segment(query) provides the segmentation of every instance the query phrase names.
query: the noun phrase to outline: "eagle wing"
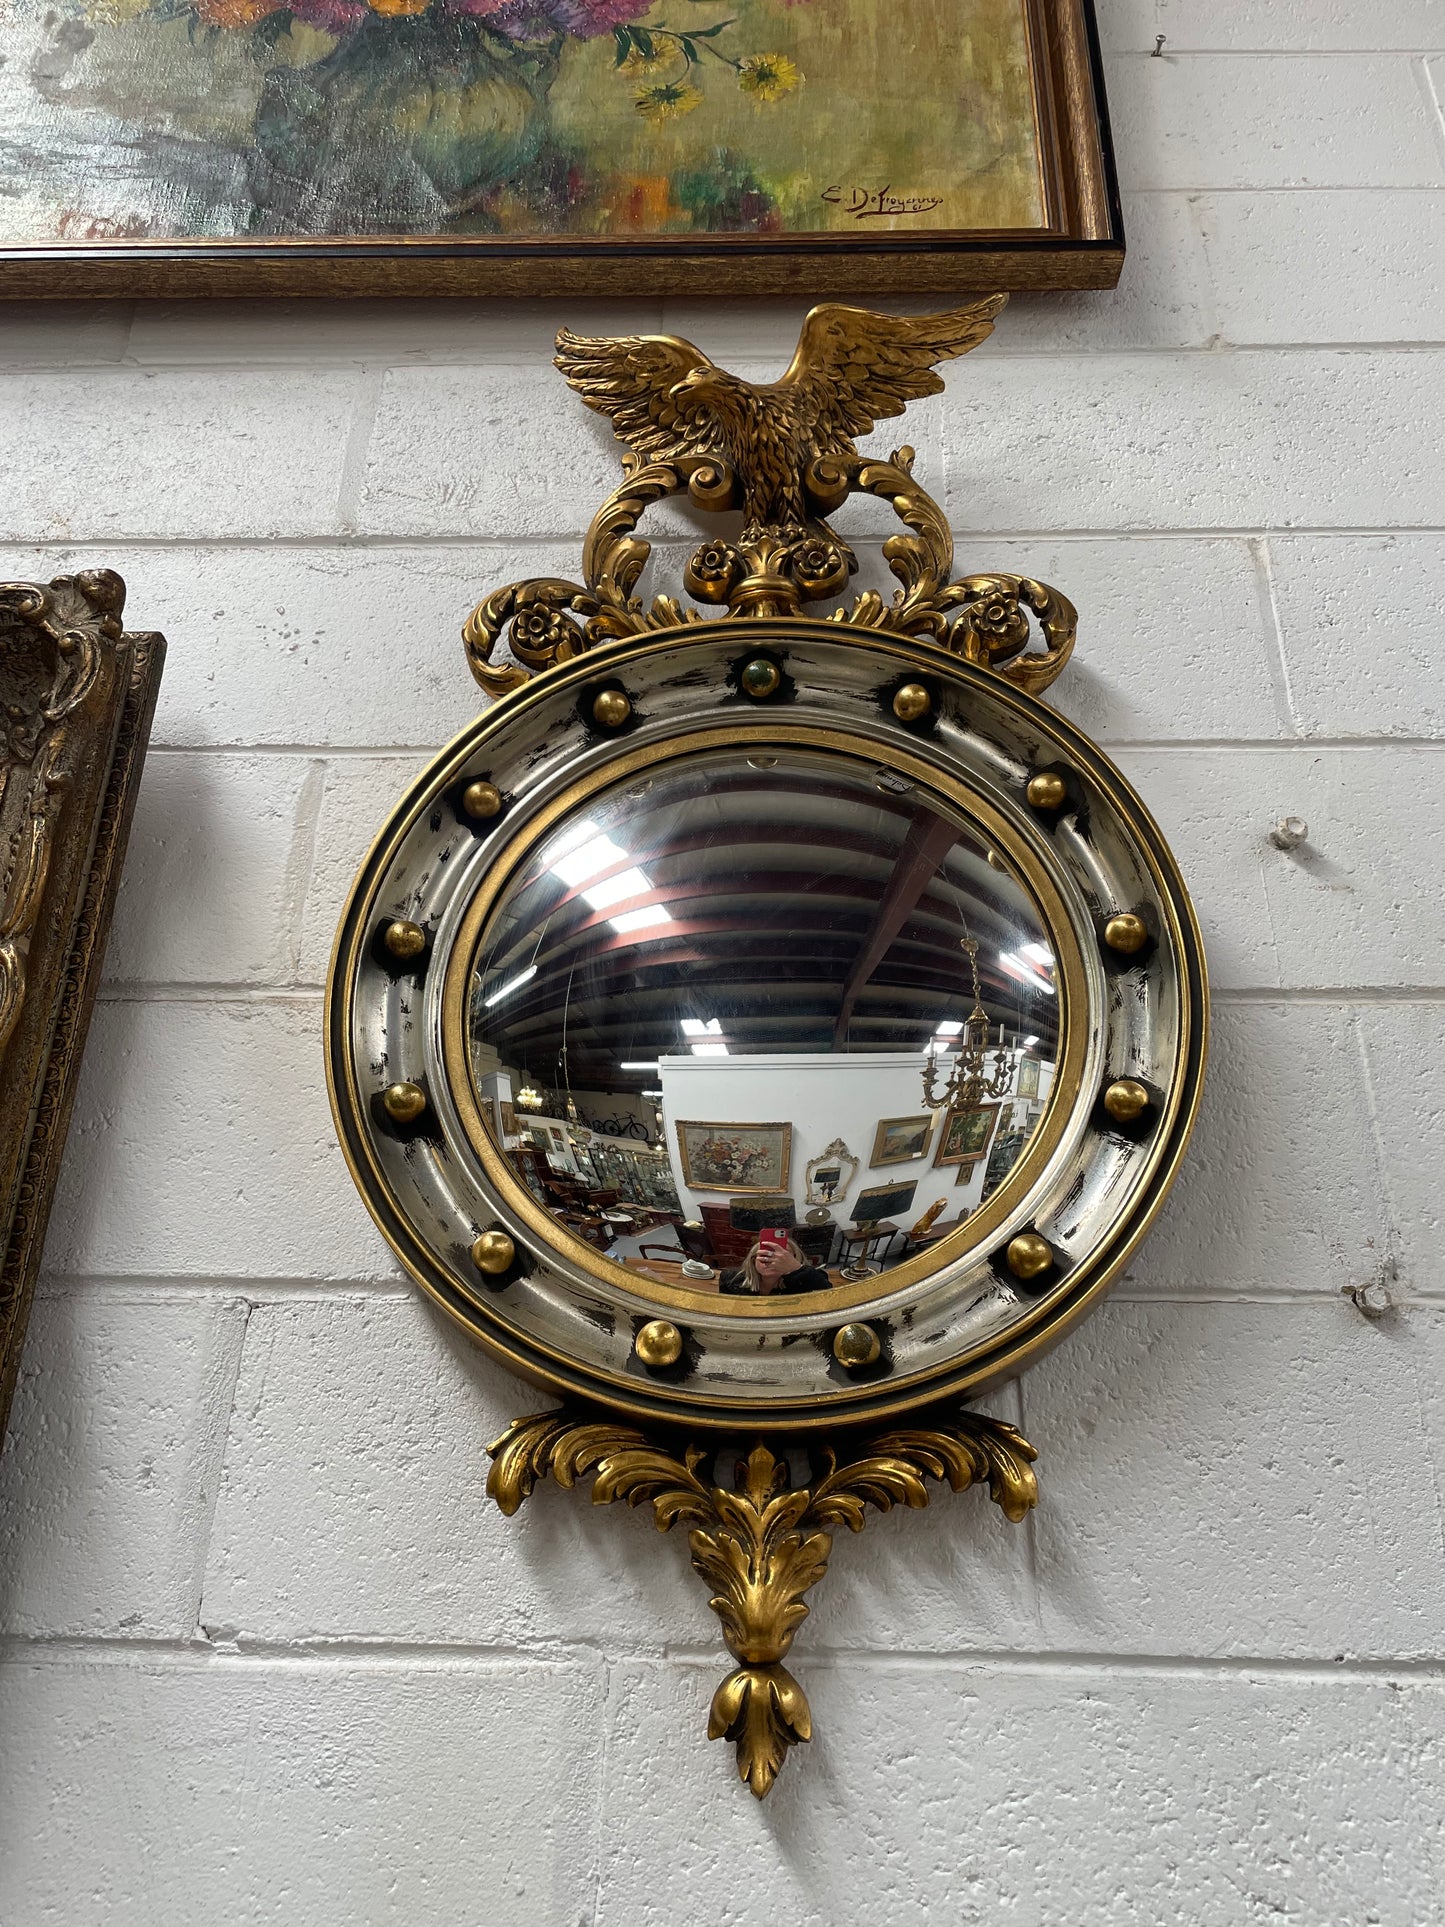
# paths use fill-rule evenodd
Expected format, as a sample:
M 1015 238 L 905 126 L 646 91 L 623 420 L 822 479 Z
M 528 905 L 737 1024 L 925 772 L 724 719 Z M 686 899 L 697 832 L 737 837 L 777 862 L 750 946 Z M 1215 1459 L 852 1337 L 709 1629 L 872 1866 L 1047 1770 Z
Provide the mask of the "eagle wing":
M 795 354 L 780 384 L 807 398 L 817 419 L 813 430 L 820 453 L 853 453 L 850 437 L 868 433 L 879 419 L 901 414 L 909 401 L 943 391 L 944 383 L 935 371 L 935 364 L 964 354 L 986 339 L 1008 297 L 998 293 L 955 311 L 914 317 L 882 315 L 854 307 L 830 304 L 816 307 L 806 316 Z
M 703 397 L 674 398 L 670 392 L 689 372 L 713 366 L 707 357 L 689 342 L 665 335 L 584 338 L 564 329 L 557 335 L 555 364 L 589 408 L 611 418 L 616 436 L 646 459 L 665 460 L 716 453 L 717 431 Z

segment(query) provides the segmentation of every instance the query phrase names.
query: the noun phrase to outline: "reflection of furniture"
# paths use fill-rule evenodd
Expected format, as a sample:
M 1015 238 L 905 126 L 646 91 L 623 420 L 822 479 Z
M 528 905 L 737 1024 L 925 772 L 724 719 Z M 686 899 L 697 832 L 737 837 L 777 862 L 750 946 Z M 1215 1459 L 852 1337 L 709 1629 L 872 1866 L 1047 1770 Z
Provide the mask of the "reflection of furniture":
M 715 1291 L 719 1288 L 716 1272 L 709 1278 L 693 1278 L 684 1273 L 680 1264 L 639 1257 L 627 1257 L 622 1262 L 626 1269 L 636 1274 L 651 1278 L 658 1282 L 701 1291 Z M 845 1282 L 837 1270 L 829 1269 L 828 1274 L 829 1286 L 835 1287 Z
M 826 1266 L 831 1256 L 838 1227 L 831 1222 L 823 1225 L 802 1225 L 794 1227 L 791 1236 L 805 1256 L 813 1263 Z
M 910 1233 L 907 1242 L 907 1250 L 926 1250 L 950 1235 L 959 1228 L 969 1214 L 965 1212 L 954 1218 L 944 1221 L 938 1221 L 925 1232 L 916 1236 Z
M 873 1258 L 875 1244 L 882 1249 L 877 1261 L 882 1262 L 894 1239 L 901 1234 L 901 1226 L 890 1220 L 869 1220 L 856 1226 L 842 1228 L 842 1240 L 845 1254 L 851 1262 Z
M 674 1227 L 678 1241 L 676 1245 L 657 1243 L 643 1243 L 639 1248 L 638 1256 L 643 1259 L 655 1256 L 667 1261 L 681 1263 L 683 1258 L 701 1262 L 712 1262 L 712 1254 L 705 1228 L 701 1224 L 680 1223 Z
M 733 1225 L 728 1207 L 703 1203 L 700 1208 L 713 1259 L 725 1266 L 742 1263 L 756 1240 L 755 1231 L 737 1228 Z

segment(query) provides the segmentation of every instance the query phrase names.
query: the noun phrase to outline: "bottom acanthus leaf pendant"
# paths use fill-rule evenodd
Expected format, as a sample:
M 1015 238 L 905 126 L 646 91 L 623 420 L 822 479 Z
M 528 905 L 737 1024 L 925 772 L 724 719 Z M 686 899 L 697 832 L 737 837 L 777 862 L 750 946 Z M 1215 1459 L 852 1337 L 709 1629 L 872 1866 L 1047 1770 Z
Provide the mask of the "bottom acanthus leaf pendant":
M 869 1440 L 856 1456 L 841 1460 L 832 1449 L 813 1456 L 811 1484 L 793 1486 L 788 1460 L 760 1442 L 737 1454 L 734 1490 L 711 1482 L 714 1453 L 692 1444 L 678 1458 L 632 1429 L 560 1409 L 515 1420 L 492 1446 L 487 1491 L 507 1516 L 516 1512 L 540 1479 L 550 1476 L 565 1489 L 590 1473 L 593 1503 L 651 1504 L 659 1531 L 687 1521 L 693 1567 L 714 1590 L 709 1604 L 720 1619 L 726 1644 L 740 1664 L 715 1691 L 707 1735 L 736 1743 L 740 1776 L 759 1799 L 769 1792 L 792 1745 L 811 1739 L 811 1715 L 805 1691 L 782 1663 L 809 1608 L 802 1597 L 827 1572 L 832 1528 L 864 1529 L 867 1508 L 926 1507 L 931 1478 L 959 1491 L 987 1479 L 991 1500 L 1016 1524 L 1038 1500 L 1034 1449 L 1016 1428 L 978 1413 L 958 1412 L 945 1427 L 890 1432 Z

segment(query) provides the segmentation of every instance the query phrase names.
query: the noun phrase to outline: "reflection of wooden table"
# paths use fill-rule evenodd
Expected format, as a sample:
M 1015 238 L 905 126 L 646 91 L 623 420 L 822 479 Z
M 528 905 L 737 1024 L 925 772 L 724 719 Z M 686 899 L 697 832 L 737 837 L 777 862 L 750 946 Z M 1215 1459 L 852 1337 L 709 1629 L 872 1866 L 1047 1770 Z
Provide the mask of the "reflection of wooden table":
M 910 1234 L 909 1243 L 913 1248 L 924 1249 L 940 1241 L 950 1235 L 964 1223 L 967 1214 L 963 1214 L 951 1220 L 936 1223 L 929 1231 L 917 1236 Z
M 893 1239 L 900 1234 L 901 1227 L 892 1220 L 871 1220 L 864 1224 L 843 1228 L 842 1235 L 843 1242 L 851 1258 L 859 1245 L 863 1249 L 855 1255 L 867 1261 L 876 1245 L 882 1244 L 884 1261 Z
M 705 1292 L 719 1290 L 719 1273 L 715 1270 L 705 1277 L 690 1276 L 684 1273 L 681 1262 L 675 1262 L 628 1257 L 622 1260 L 624 1267 L 630 1271 L 668 1285 Z M 838 1269 L 829 1269 L 827 1274 L 830 1284 L 834 1286 L 844 1282 Z M 784 1293 L 760 1294 L 769 1297 L 789 1295 Z

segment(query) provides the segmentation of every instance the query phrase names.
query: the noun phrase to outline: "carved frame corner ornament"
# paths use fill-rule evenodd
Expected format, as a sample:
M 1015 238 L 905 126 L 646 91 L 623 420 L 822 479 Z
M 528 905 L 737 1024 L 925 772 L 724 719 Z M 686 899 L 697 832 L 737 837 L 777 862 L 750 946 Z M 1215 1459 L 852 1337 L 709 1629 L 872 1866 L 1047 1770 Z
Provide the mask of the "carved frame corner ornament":
M 115 572 L 98 568 L 40 583 L 0 582 L 0 1207 L 0 1440 L 3 1434 L 103 955 L 166 648 L 162 636 L 123 631 L 124 583 Z
M 932 1479 L 958 1492 L 987 1480 L 990 1498 L 1013 1524 L 1022 1522 L 1038 1499 L 1034 1448 L 1015 1427 L 981 1414 L 961 1411 L 947 1425 L 882 1433 L 842 1460 L 831 1448 L 818 1453 L 810 1484 L 793 1486 L 788 1458 L 762 1441 L 737 1454 L 732 1489 L 715 1482 L 715 1455 L 693 1443 L 678 1458 L 640 1431 L 562 1409 L 519 1418 L 489 1448 L 488 1494 L 507 1517 L 516 1513 L 540 1480 L 550 1477 L 565 1490 L 590 1476 L 595 1506 L 622 1500 L 632 1507 L 650 1504 L 659 1532 L 686 1522 L 693 1568 L 714 1591 L 708 1603 L 719 1618 L 728 1649 L 739 1663 L 717 1688 L 711 1703 L 707 1737 L 735 1742 L 739 1775 L 759 1800 L 770 1791 L 791 1747 L 812 1738 L 811 1711 L 803 1688 L 783 1663 L 809 1608 L 803 1596 L 827 1573 L 834 1529 L 864 1530 L 868 1509 L 926 1508 Z
M 558 338 L 558 368 L 627 446 L 623 478 L 591 520 L 579 580 L 538 577 L 493 590 L 465 622 L 466 661 L 491 704 L 412 784 L 361 868 L 338 933 L 327 998 L 330 1091 L 341 1144 L 371 1213 L 420 1287 L 496 1357 L 564 1403 L 515 1421 L 492 1446 L 488 1494 L 510 1516 L 545 1478 L 565 1488 L 590 1480 L 594 1504 L 650 1505 L 659 1530 L 681 1523 L 736 1666 L 713 1694 L 708 1734 L 735 1742 L 740 1776 L 761 1799 L 813 1724 L 805 1692 L 784 1664 L 840 1527 L 862 1531 L 869 1510 L 927 1506 L 932 1483 L 983 1484 L 1008 1519 L 1021 1522 L 1038 1500 L 1034 1447 L 1015 1428 L 965 1406 L 1048 1350 L 1100 1298 L 1154 1221 L 1183 1156 L 1198 1107 L 1207 1042 L 1208 990 L 1198 929 L 1178 867 L 1130 784 L 1088 738 L 1040 700 L 1071 658 L 1078 618 L 1069 598 L 1032 576 L 989 572 L 954 578 L 954 542 L 942 508 L 913 476 L 913 450 L 866 456 L 853 440 L 943 386 L 936 366 L 985 340 L 1007 297 L 993 295 L 946 314 L 894 317 L 831 304 L 812 310 L 781 380 L 750 384 L 675 337 Z M 943 1240 L 897 1263 L 882 1288 L 870 1276 L 762 1305 L 630 1276 L 559 1225 L 518 1181 L 481 1122 L 467 1029 L 477 954 L 506 887 L 562 820 L 661 765 L 737 745 L 772 766 L 779 750 L 830 756 L 975 825 L 992 864 L 1024 878 L 1052 947 L 1062 1024 L 1060 1054 L 1035 1153 Z M 652 547 L 636 532 L 646 509 L 673 498 L 736 519 L 687 558 L 679 593 L 638 593 Z M 855 494 L 886 502 L 902 525 L 881 548 L 898 590 L 845 595 L 858 558 L 827 518 Z M 410 951 L 426 1020 L 399 1023 L 394 963 L 378 954 L 375 934 L 400 915 L 435 939 Z M 418 1159 L 398 1137 L 397 1090 L 450 1155 Z

